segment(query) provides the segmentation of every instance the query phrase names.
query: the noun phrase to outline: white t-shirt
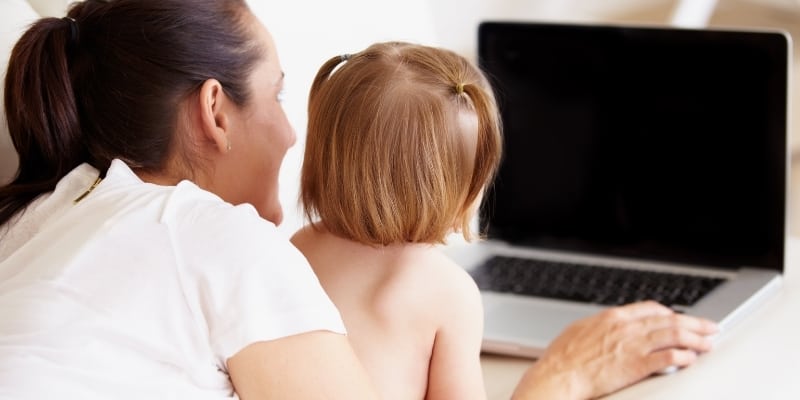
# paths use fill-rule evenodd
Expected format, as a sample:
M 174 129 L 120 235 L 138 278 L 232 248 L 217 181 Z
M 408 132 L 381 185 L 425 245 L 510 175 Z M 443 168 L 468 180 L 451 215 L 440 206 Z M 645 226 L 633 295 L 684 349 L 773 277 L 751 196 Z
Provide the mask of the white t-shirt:
M 72 203 L 93 184 L 99 172 L 88 165 L 81 165 L 60 181 L 55 191 L 34 201 L 23 214 L 0 228 L 0 398 L 19 399 L 212 399 L 235 398 L 226 368 L 226 360 L 250 343 L 316 330 L 346 332 L 338 312 L 321 287 L 305 258 L 271 223 L 259 217 L 252 205 L 233 206 L 185 180 L 176 186 L 159 186 L 143 182 L 122 162 L 115 159 L 102 182 L 83 201 Z

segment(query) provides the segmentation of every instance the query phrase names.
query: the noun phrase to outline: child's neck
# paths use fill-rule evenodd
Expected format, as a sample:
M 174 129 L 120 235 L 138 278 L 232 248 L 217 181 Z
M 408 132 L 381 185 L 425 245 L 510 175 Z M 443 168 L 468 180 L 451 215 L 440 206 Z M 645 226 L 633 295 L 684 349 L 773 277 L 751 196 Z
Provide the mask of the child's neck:
M 435 246 L 427 243 L 412 243 L 408 242 L 392 243 L 384 245 L 367 244 L 337 235 L 331 232 L 323 225 L 319 224 L 317 233 L 323 236 L 334 242 L 336 246 L 341 246 L 353 254 L 361 254 L 373 257 L 379 256 L 393 258 L 401 257 L 405 254 L 410 254 L 417 253 L 421 251 L 428 251 Z

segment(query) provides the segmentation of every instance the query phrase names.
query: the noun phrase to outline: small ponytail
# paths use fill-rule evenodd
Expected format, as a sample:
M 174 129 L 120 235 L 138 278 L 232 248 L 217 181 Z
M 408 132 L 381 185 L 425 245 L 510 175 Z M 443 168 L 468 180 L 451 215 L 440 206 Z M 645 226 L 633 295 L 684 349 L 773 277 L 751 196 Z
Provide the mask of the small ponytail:
M 340 64 L 349 60 L 354 55 L 350 54 L 343 54 L 343 55 L 332 57 L 321 66 L 311 86 L 309 98 L 312 102 L 317 97 L 316 94 L 323 82 L 327 80 Z
M 87 152 L 83 143 L 77 107 L 70 75 L 69 61 L 71 48 L 75 45 L 77 25 L 72 18 L 43 18 L 32 25 L 22 36 L 12 50 L 6 75 L 4 96 L 7 121 L 12 140 L 19 156 L 19 165 L 14 181 L 0 188 L 0 225 L 4 224 L 31 201 L 41 194 L 53 190 L 57 182 L 78 165 L 87 160 Z
M 499 113 L 492 90 L 485 78 L 481 76 L 479 83 L 459 84 L 461 95 L 467 95 L 478 120 L 478 134 L 475 155 L 475 163 L 472 176 L 468 188 L 465 205 L 465 212 L 481 194 L 485 187 L 494 180 L 502 155 L 502 125 L 499 117 Z M 469 222 L 466 218 L 461 225 L 462 232 L 469 232 Z

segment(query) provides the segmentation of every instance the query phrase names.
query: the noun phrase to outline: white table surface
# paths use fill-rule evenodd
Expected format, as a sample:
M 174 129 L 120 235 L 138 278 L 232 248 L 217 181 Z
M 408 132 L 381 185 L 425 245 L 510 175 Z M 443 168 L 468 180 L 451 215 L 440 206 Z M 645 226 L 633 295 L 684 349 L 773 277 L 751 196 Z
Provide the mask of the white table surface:
M 606 397 L 613 400 L 632 399 L 800 399 L 800 239 L 790 239 L 787 254 L 787 269 L 781 289 L 749 315 L 730 328 L 717 344 L 713 351 L 702 356 L 693 366 L 669 375 L 652 377 Z M 483 354 L 482 365 L 489 400 L 508 400 L 518 380 L 528 366 L 532 364 L 531 360 Z

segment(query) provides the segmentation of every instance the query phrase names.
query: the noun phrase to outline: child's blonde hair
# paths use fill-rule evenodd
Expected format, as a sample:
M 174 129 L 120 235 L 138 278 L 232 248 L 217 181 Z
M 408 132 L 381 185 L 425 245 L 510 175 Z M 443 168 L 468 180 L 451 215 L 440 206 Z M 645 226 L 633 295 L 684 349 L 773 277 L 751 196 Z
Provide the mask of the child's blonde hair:
M 443 49 L 397 42 L 375 44 L 357 54 L 335 57 L 326 62 L 317 74 L 310 91 L 308 128 L 301 182 L 301 199 L 306 216 L 312 222 L 316 216 L 331 233 L 358 242 L 376 245 L 399 243 L 441 243 L 452 230 L 459 230 L 468 241 L 472 238 L 469 225 L 481 192 L 494 176 L 501 156 L 501 128 L 495 100 L 490 85 L 478 68 L 456 53 Z M 465 112 L 474 123 L 465 123 Z

